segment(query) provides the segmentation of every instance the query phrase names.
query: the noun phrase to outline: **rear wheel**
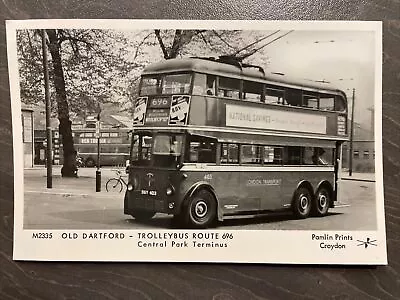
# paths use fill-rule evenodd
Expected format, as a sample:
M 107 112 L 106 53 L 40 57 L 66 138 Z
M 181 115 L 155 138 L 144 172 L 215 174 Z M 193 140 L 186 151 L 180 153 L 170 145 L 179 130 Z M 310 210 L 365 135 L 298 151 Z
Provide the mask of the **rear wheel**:
M 312 212 L 314 216 L 321 217 L 327 215 L 330 206 L 331 200 L 330 193 L 328 189 L 324 187 L 320 187 L 322 188 L 319 188 L 316 194 L 315 198 L 313 202 Z
M 187 206 L 184 212 L 185 214 L 185 222 L 189 227 L 200 228 L 207 228 L 215 221 L 217 212 L 217 206 L 216 201 L 214 197 L 208 190 L 202 189 L 195 193 L 188 201 Z
M 301 187 L 296 190 L 296 191 L 294 195 L 293 204 L 292 206 L 294 215 L 298 218 L 302 218 L 303 219 L 308 217 L 310 213 L 312 204 L 312 197 L 309 190 L 307 188 Z
M 106 184 L 106 191 L 109 192 L 116 192 L 120 193 L 122 191 L 123 187 L 122 182 L 119 180 L 115 178 L 112 178 L 108 180 Z

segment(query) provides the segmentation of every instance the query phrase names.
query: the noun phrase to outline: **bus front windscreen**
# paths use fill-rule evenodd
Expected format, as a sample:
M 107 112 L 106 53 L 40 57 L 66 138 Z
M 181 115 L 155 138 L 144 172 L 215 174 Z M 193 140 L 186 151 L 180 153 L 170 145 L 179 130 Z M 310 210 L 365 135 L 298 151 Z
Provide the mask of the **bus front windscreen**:
M 140 95 L 144 96 L 147 95 L 159 95 L 182 94 L 189 94 L 190 90 L 191 80 L 191 74 L 186 73 L 182 74 L 147 75 L 142 77 L 141 87 L 140 91 Z
M 135 166 L 145 166 L 162 167 L 175 168 L 179 166 L 181 158 L 183 140 L 183 136 L 178 134 L 157 134 L 153 136 L 149 135 L 135 135 L 132 141 L 131 164 Z

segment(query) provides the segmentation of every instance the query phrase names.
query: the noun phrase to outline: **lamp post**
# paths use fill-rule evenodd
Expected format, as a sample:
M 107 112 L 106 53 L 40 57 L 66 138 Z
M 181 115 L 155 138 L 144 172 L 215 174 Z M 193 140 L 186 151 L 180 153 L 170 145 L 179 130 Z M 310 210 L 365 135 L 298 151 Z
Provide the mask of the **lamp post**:
M 52 188 L 52 133 L 50 121 L 51 107 L 49 88 L 49 79 L 48 62 L 46 46 L 46 39 L 45 30 L 43 29 L 41 30 L 42 48 L 43 69 L 44 73 L 45 92 L 46 114 L 46 129 L 47 145 L 46 152 L 47 150 L 46 157 L 47 179 L 47 188 Z
M 96 128 L 97 146 L 97 157 L 96 176 L 96 192 L 101 192 L 101 179 L 100 160 L 100 116 L 101 111 L 100 108 L 100 103 L 98 106 L 98 111 L 96 124 Z
M 354 131 L 354 117 L 355 99 L 355 90 L 353 87 L 352 97 L 352 101 L 351 120 L 350 138 L 349 157 L 349 176 L 352 176 L 353 166 L 353 149 Z

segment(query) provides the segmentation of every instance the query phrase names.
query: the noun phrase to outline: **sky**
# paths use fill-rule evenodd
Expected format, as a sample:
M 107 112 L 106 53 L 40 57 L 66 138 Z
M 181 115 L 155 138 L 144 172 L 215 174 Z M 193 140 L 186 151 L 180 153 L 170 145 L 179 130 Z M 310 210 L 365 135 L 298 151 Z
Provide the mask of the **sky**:
M 312 80 L 324 80 L 344 91 L 348 96 L 349 105 L 351 108 L 352 96 L 352 90 L 355 89 L 355 121 L 366 126 L 370 124 L 371 120 L 371 113 L 368 109 L 374 106 L 375 48 L 374 33 L 366 31 L 294 31 L 286 36 L 272 43 L 265 48 L 265 52 L 269 59 L 268 70 L 272 72 L 280 72 L 295 77 Z

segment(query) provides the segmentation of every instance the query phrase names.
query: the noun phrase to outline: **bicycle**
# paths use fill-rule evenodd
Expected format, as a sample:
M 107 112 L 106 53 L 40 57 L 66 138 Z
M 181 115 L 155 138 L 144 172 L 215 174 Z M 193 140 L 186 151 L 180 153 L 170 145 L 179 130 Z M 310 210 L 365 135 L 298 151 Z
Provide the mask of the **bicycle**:
M 120 193 L 123 189 L 124 186 L 127 187 L 127 184 L 123 178 L 122 172 L 119 170 L 115 170 L 115 172 L 118 177 L 110 178 L 106 183 L 106 191 L 109 192 L 111 191 L 116 192 L 118 191 Z

